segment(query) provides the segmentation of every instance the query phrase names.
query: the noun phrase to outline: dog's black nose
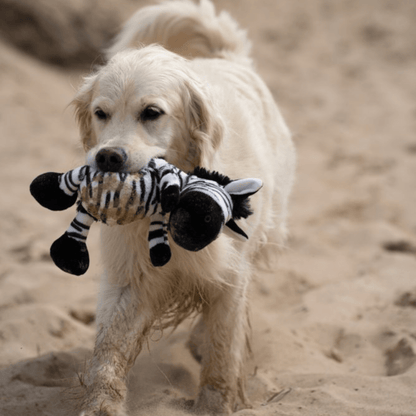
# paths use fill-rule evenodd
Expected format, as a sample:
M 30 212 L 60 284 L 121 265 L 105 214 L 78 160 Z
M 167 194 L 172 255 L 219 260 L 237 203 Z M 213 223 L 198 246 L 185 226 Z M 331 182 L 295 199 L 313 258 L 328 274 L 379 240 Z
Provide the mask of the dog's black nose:
M 97 153 L 95 158 L 97 166 L 101 171 L 110 172 L 117 172 L 121 171 L 125 163 L 127 156 L 124 150 L 120 148 L 104 148 Z

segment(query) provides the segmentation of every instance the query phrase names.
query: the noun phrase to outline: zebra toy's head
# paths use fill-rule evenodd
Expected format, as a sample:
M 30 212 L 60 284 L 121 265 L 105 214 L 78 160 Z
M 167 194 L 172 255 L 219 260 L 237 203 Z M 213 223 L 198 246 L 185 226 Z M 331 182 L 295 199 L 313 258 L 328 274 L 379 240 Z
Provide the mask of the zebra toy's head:
M 202 168 L 196 168 L 193 172 L 188 184 L 182 191 L 177 206 L 171 211 L 169 222 L 169 230 L 174 241 L 180 246 L 190 251 L 199 251 L 215 240 L 226 226 L 225 230 L 229 235 L 244 240 L 248 238 L 245 232 L 236 224 L 235 220 L 246 218 L 253 213 L 250 208 L 249 197 L 258 191 L 262 186 L 262 182 L 257 179 L 251 179 L 233 180 L 217 172 L 210 172 Z

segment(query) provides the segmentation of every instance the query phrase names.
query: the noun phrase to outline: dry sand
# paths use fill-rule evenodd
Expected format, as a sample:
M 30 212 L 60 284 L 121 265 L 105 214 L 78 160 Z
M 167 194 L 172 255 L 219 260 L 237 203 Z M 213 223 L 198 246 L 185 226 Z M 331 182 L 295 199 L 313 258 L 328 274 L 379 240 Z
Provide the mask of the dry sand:
M 367 416 L 416 415 L 416 6 L 412 0 L 298 0 L 226 1 L 216 3 L 230 11 L 249 32 L 258 69 L 272 90 L 294 134 L 299 159 L 296 187 L 292 198 L 288 247 L 271 266 L 261 266 L 255 273 L 252 294 L 253 359 L 248 368 L 248 387 L 253 410 L 240 410 L 239 415 L 362 415 Z M 58 270 L 48 258 L 49 245 L 65 230 L 74 212 L 52 213 L 42 208 L 29 196 L 28 185 L 35 176 L 46 171 L 65 171 L 83 162 L 72 111 L 66 108 L 80 80 L 80 74 L 43 63 L 0 41 L 0 190 L 0 416 L 75 415 L 74 404 L 66 399 L 65 389 L 91 352 L 94 340 L 94 316 L 99 269 L 98 226 L 93 230 L 88 243 L 93 263 L 86 277 L 73 277 Z M 174 333 L 152 341 L 149 349 L 140 356 L 130 378 L 130 409 L 132 415 L 184 415 L 174 404 L 181 397 L 191 398 L 197 391 L 198 367 L 184 347 L 191 322 L 186 322 Z

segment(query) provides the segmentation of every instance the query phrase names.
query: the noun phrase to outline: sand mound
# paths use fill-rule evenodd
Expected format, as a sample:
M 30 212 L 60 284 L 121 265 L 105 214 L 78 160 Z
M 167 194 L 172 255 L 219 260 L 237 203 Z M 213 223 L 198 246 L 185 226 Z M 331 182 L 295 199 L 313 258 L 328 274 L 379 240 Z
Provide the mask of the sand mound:
M 113 0 L 88 1 L 76 0 L 41 0 L 37 1 L 27 0 L 0 0 L 0 33 L 2 37 L 26 52 L 49 63 L 67 67 L 76 67 L 89 66 L 93 59 L 96 64 L 101 63 L 101 51 L 103 47 L 107 47 L 112 38 L 118 31 L 121 23 L 130 12 L 138 8 L 143 1 L 118 0 L 116 8 Z

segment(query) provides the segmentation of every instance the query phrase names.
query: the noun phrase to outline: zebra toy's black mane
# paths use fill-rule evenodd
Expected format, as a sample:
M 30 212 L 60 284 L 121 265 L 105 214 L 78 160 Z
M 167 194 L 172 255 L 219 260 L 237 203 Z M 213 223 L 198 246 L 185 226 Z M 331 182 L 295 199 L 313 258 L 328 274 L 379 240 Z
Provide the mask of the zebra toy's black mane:
M 205 168 L 201 167 L 197 167 L 189 174 L 197 176 L 199 178 L 204 179 L 211 180 L 216 182 L 223 187 L 233 181 L 227 176 L 215 171 L 210 171 Z
M 232 211 L 233 219 L 236 220 L 247 217 L 253 214 L 249 201 L 249 195 L 230 195 L 233 202 L 233 209 Z M 233 181 L 227 176 L 220 173 L 216 171 L 210 171 L 205 168 L 201 167 L 196 167 L 190 174 L 202 179 L 211 180 L 216 182 L 220 185 L 224 187 Z

